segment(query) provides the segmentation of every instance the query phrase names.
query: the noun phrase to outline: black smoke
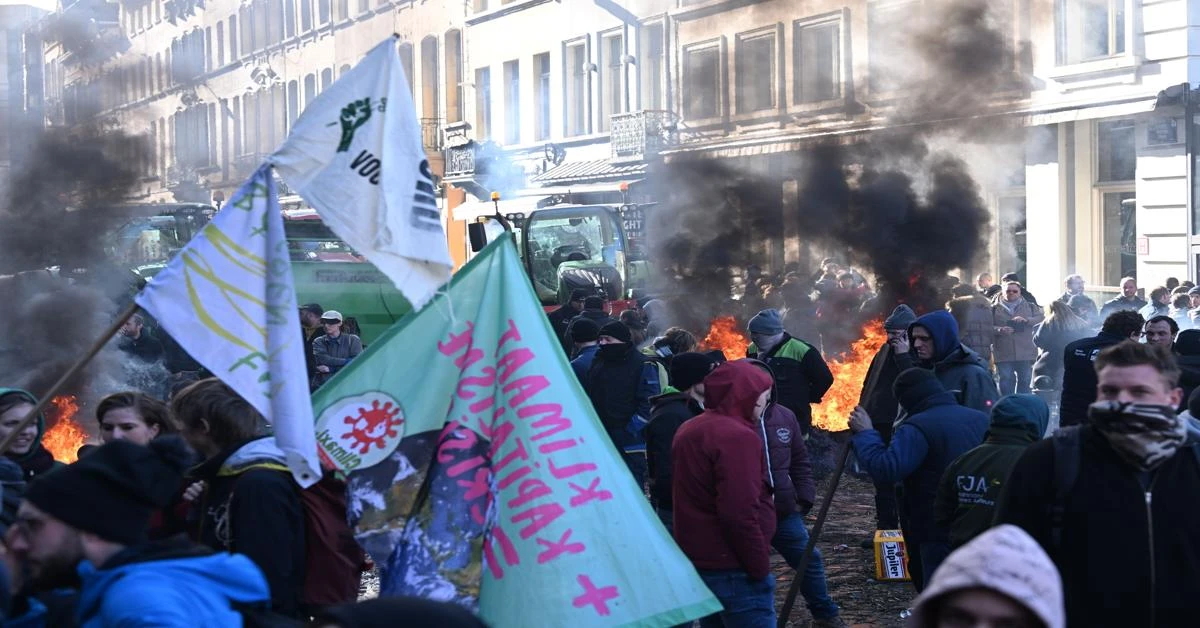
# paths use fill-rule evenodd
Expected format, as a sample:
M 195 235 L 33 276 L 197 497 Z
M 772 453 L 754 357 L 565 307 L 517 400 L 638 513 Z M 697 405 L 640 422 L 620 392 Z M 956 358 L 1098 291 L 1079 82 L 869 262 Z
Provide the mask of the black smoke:
M 1019 137 L 1019 121 L 1004 115 L 1005 107 L 1023 94 L 1025 53 L 1012 45 L 1011 24 L 990 12 L 986 0 L 948 0 L 927 5 L 925 21 L 899 34 L 906 47 L 891 78 L 899 87 L 892 102 L 847 103 L 847 117 L 864 126 L 883 120 L 882 130 L 864 132 L 851 139 L 816 142 L 793 154 L 774 158 L 776 167 L 751 169 L 733 159 L 677 158 L 664 166 L 659 206 L 650 215 L 651 256 L 669 282 L 663 292 L 685 293 L 696 319 L 731 312 L 731 295 L 749 268 L 767 268 L 772 257 L 764 242 L 784 236 L 783 182 L 795 181 L 798 211 L 785 219 L 795 225 L 805 247 L 836 257 L 877 278 L 879 297 L 864 314 L 872 317 L 903 301 L 923 310 L 941 307 L 945 300 L 945 276 L 953 269 L 976 269 L 986 264 L 990 214 L 967 164 L 957 155 L 937 148 L 937 142 L 1007 143 Z M 803 263 L 794 270 L 807 279 L 814 269 Z

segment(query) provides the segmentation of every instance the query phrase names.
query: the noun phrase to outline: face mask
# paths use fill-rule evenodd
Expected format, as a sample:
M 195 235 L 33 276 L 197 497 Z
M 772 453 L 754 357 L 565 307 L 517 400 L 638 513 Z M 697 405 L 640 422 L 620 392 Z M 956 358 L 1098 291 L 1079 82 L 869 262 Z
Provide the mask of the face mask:
M 627 355 L 632 346 L 624 343 L 615 343 L 613 344 L 600 345 L 597 355 L 604 359 L 608 359 L 619 358 Z
M 1153 404 L 1133 404 L 1110 401 L 1100 401 L 1089 406 L 1088 416 L 1091 422 L 1120 456 L 1124 460 L 1136 469 L 1143 472 L 1153 470 L 1174 455 L 1186 440 L 1187 426 L 1183 418 L 1176 415 L 1173 407 Z

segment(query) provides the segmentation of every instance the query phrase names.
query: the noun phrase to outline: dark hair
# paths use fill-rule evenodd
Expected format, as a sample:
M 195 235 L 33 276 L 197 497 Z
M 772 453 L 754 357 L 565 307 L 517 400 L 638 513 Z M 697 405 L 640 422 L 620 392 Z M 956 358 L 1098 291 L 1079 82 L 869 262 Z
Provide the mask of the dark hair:
M 36 405 L 37 401 L 31 394 L 23 391 L 13 391 L 0 395 L 0 415 L 20 405 Z
M 1056 300 L 1051 303 L 1049 309 L 1049 314 L 1046 316 L 1044 324 L 1047 330 L 1073 331 L 1088 329 L 1088 322 L 1075 313 L 1074 309 L 1070 306 L 1062 301 Z
M 1166 346 L 1145 344 L 1132 341 L 1124 341 L 1100 352 L 1094 363 L 1096 373 L 1109 366 L 1122 367 L 1130 367 L 1146 365 L 1154 368 L 1165 378 L 1171 388 L 1177 386 L 1180 375 L 1180 369 L 1171 351 Z
M 1151 324 L 1161 322 L 1166 322 L 1170 328 L 1172 337 L 1174 337 L 1179 331 L 1179 327 L 1177 322 L 1169 316 L 1163 315 L 1159 315 L 1153 317 L 1146 321 L 1145 325 L 1148 327 Z
M 1160 286 L 1155 288 L 1151 291 L 1150 296 L 1151 300 L 1156 302 L 1164 296 L 1168 295 L 1170 291 L 1166 286 Z
M 162 402 L 145 394 L 134 391 L 125 391 L 111 394 L 103 398 L 97 406 L 95 413 L 98 423 L 102 423 L 104 416 L 110 411 L 127 408 L 133 409 L 148 427 L 158 426 L 158 436 L 175 433 L 179 431 L 178 427 L 170 416 L 168 407 Z
M 1137 312 L 1130 310 L 1123 310 L 1110 314 L 1104 321 L 1102 327 L 1103 332 L 1117 335 L 1123 338 L 1128 338 L 1133 334 L 1141 331 L 1145 321 L 1143 317 Z
M 207 378 L 191 384 L 173 398 L 170 409 L 171 415 L 182 429 L 200 429 L 203 422 L 207 422 L 209 436 L 219 447 L 224 448 L 263 435 L 264 418 L 253 406 L 218 378 Z
M 1177 277 L 1168 277 L 1165 281 L 1165 286 L 1169 289 L 1173 289 L 1181 284 Z
M 1182 293 L 1174 296 L 1172 303 L 1172 306 L 1176 308 L 1189 309 L 1191 297 L 1185 293 Z
M 1011 281 L 1019 281 L 1018 273 L 1013 272 L 1004 274 L 1001 278 L 1000 283 L 1005 283 Z

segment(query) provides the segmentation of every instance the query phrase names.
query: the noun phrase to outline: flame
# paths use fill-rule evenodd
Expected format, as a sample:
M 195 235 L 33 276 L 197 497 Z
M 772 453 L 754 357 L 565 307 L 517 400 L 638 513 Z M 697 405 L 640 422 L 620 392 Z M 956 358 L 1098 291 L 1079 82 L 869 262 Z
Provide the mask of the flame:
M 64 395 L 53 398 L 50 403 L 53 408 L 49 413 L 53 426 L 44 433 L 42 440 L 42 444 L 53 456 L 57 460 L 68 464 L 76 461 L 78 457 L 78 450 L 88 440 L 88 434 L 74 419 L 79 409 L 76 396 L 71 395 Z
M 853 342 L 849 351 L 827 362 L 834 379 L 833 385 L 825 394 L 821 403 L 812 407 L 812 422 L 814 426 L 832 432 L 848 430 L 849 414 L 859 403 L 861 392 L 872 360 L 887 338 L 880 319 L 866 323 L 862 329 L 860 339 Z
M 745 358 L 750 339 L 741 330 L 736 318 L 732 316 L 717 317 L 712 321 L 708 333 L 701 343 L 704 348 L 709 350 L 716 349 L 721 350 L 729 361 Z

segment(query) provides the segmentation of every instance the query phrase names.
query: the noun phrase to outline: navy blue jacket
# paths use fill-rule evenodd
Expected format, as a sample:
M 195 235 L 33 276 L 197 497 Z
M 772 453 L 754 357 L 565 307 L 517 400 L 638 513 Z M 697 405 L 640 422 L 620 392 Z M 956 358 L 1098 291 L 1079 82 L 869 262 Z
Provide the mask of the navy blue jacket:
M 990 365 L 971 349 L 960 343 L 958 323 L 949 311 L 939 310 L 921 316 L 909 327 L 908 334 L 911 345 L 913 327 L 919 326 L 928 330 L 933 340 L 935 350 L 933 359 L 921 366 L 931 368 L 944 387 L 953 394 L 961 405 L 987 413 L 999 398 L 999 391 L 991 373 Z
M 896 428 L 889 445 L 885 445 L 879 432 L 872 429 L 856 433 L 852 439 L 858 461 L 876 483 L 903 483 L 902 518 L 905 538 L 908 543 L 948 541 L 948 529 L 935 523 L 933 516 L 934 503 L 940 481 L 947 467 L 961 455 L 982 443 L 989 421 L 987 414 L 958 405 L 952 392 L 942 391 L 931 395 L 908 410 L 911 415 Z
M 592 345 L 580 349 L 570 363 L 575 374 L 581 383 L 586 384 L 587 378 L 587 374 L 591 368 L 596 353 L 599 349 L 599 345 Z
M 1087 423 L 1087 407 L 1096 400 L 1098 379 L 1094 367 L 1094 361 L 1101 351 L 1128 339 L 1119 335 L 1101 331 L 1097 336 L 1077 340 L 1066 345 L 1063 355 L 1064 366 L 1060 404 L 1060 423 L 1063 427 Z

